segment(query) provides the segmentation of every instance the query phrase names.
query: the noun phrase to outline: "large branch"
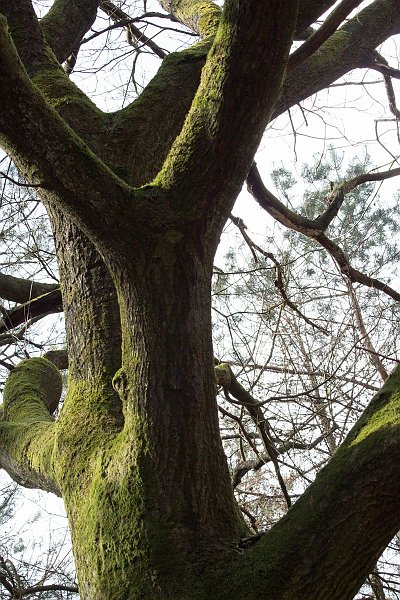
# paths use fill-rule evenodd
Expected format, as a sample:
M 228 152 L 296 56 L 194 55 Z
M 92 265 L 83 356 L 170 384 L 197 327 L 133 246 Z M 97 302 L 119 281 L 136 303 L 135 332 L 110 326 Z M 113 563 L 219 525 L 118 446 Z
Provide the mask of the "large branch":
M 157 209 L 145 191 L 136 192 L 121 180 L 102 162 L 89 149 L 74 133 L 48 104 L 29 79 L 20 62 L 16 50 L 8 33 L 5 18 L 0 16 L 0 89 L 5 90 L 0 96 L 0 143 L 12 157 L 27 181 L 41 187 L 41 193 L 50 204 L 54 203 L 67 212 L 92 238 L 105 239 L 110 238 L 110 231 L 115 231 L 114 244 L 123 243 L 125 224 L 128 229 L 131 223 L 138 223 L 138 215 L 156 213 Z M 132 233 L 131 228 L 125 240 L 128 244 Z M 115 199 L 118 200 L 119 211 L 115 210 Z
M 19 56 L 27 71 L 31 75 L 39 70 L 52 68 L 53 64 L 57 64 L 48 48 L 44 43 L 43 36 L 37 18 L 30 0 L 14 0 L 12 3 L 7 0 L 0 0 L 0 13 L 6 17 L 9 30 L 15 41 Z
M 60 495 L 53 469 L 53 456 L 55 440 L 55 424 L 51 415 L 57 408 L 62 389 L 62 381 L 58 369 L 46 359 L 34 358 L 22 362 L 11 372 L 4 388 L 4 404 L 0 414 L 0 467 L 6 470 L 15 481 L 26 487 L 38 488 Z
M 110 115 L 111 125 L 106 145 L 107 153 L 111 147 L 112 162 L 126 169 L 130 181 L 135 185 L 142 185 L 151 181 L 160 169 L 174 140 L 181 130 L 199 83 L 201 70 L 204 64 L 210 46 L 210 42 L 203 42 L 191 48 L 168 55 L 164 60 L 156 76 L 151 80 L 137 100 L 127 107 Z
M 372 288 L 379 289 L 398 302 L 400 301 L 400 293 L 382 281 L 364 274 L 353 267 L 345 253 L 338 245 L 327 237 L 325 230 L 338 211 L 344 199 L 346 193 L 358 185 L 367 181 L 378 181 L 398 174 L 398 169 L 393 169 L 393 172 L 363 174 L 337 187 L 332 194 L 332 203 L 325 213 L 313 220 L 302 216 L 288 208 L 265 187 L 254 162 L 247 177 L 248 189 L 260 206 L 276 220 L 286 227 L 303 234 L 317 242 L 324 247 L 335 261 L 343 274 L 347 276 L 352 282 L 357 282 Z
M 252 0 L 245 3 L 227 2 L 215 40 L 202 73 L 200 85 L 182 130 L 174 144 L 161 171 L 154 181 L 156 185 L 169 191 L 175 199 L 175 208 L 185 220 L 207 216 L 211 220 L 215 217 L 219 226 L 226 218 L 231 206 L 232 199 L 236 197 L 255 152 L 279 94 L 289 49 L 291 44 L 297 11 L 296 3 L 282 3 L 276 1 L 261 3 Z
M 305 99 L 322 90 L 347 73 L 357 68 L 369 68 L 371 63 L 371 53 L 389 37 L 400 32 L 400 15 L 398 0 L 377 0 L 359 12 L 336 32 L 307 60 L 291 72 L 287 77 L 284 84 L 281 97 L 278 101 L 273 114 L 274 118 Z
M 201 37 L 206 37 L 210 35 L 214 35 L 221 16 L 221 10 L 215 3 L 210 0 L 158 0 L 163 9 L 169 13 L 173 18 L 179 21 Z M 311 24 L 334 4 L 336 0 L 300 0 L 299 5 L 296 27 L 296 34 L 300 34 L 306 30 Z
M 93 23 L 96 17 L 99 0 L 55 0 L 51 8 L 41 21 L 41 25 L 46 39 L 53 51 L 58 61 L 62 64 L 78 46 L 81 40 Z
M 362 0 L 342 0 L 342 2 L 333 10 L 320 28 L 314 33 L 294 52 L 290 56 L 288 64 L 289 70 L 302 63 L 310 56 L 336 31 L 339 26 L 352 10 L 360 4 Z
M 281 114 L 286 110 L 328 86 L 349 71 L 362 67 L 370 67 L 372 51 L 389 37 L 400 29 L 400 17 L 397 0 L 377 0 L 372 5 L 361 11 L 337 32 L 332 35 L 312 56 L 288 75 L 273 113 L 274 118 Z M 151 85 L 151 90 L 146 88 L 139 100 L 138 106 L 145 116 L 148 106 L 153 119 L 148 122 L 147 129 L 151 143 L 144 144 L 141 149 L 144 153 L 156 143 L 159 156 L 164 160 L 167 148 L 178 133 L 189 108 L 198 83 L 199 73 L 205 57 L 193 52 L 197 62 L 191 62 L 190 50 L 186 57 L 179 62 L 175 53 L 171 59 L 171 66 L 166 71 L 166 77 L 156 76 Z M 137 128 L 135 114 L 136 108 L 134 103 L 121 113 L 116 114 L 117 129 L 114 136 L 115 149 L 123 161 L 141 160 L 141 154 L 137 154 Z M 334 4 L 331 0 L 327 2 L 317 2 L 313 0 L 304 0 L 300 2 L 298 26 L 307 27 L 326 10 Z M 154 124 L 162 121 L 165 127 L 155 130 Z M 175 118 L 164 120 L 165 113 L 173 114 Z M 205 1 L 204 5 L 211 5 L 210 20 L 214 10 L 211 3 Z M 146 153 L 144 162 L 148 165 L 155 161 L 149 161 Z M 154 169 L 147 167 L 146 172 L 154 175 Z M 194 2 L 193 9 L 202 5 Z M 232 128 L 230 123 L 228 129 Z
M 45 96 L 48 102 L 58 110 L 76 132 L 83 136 L 85 140 L 93 149 L 97 146 L 95 142 L 104 132 L 107 120 L 105 116 L 95 105 L 68 77 L 57 61 L 49 46 L 45 40 L 36 15 L 29 0 L 15 0 L 11 2 L 0 0 L 0 11 L 7 19 L 9 30 L 17 49 L 19 57 L 26 71 Z
M 60 285 L 54 284 L 43 283 L 26 279 L 14 277 L 13 276 L 0 273 L 0 297 L 3 299 L 11 302 L 22 303 L 28 302 L 34 298 L 53 291 L 57 289 Z
M 315 481 L 291 509 L 254 548 L 253 555 L 244 557 L 244 563 L 251 572 L 257 563 L 257 577 L 252 580 L 253 592 L 251 598 L 262 597 L 268 588 L 268 596 L 277 600 L 290 597 L 318 600 L 324 598 L 347 600 L 352 599 L 383 550 L 400 527 L 400 514 L 398 510 L 398 500 L 400 493 L 400 366 L 389 378 L 331 460 L 319 473 Z M 368 522 L 368 536 L 364 529 Z
M 15 277 L 0 273 L 0 297 L 7 301 L 19 303 L 20 305 L 8 311 L 4 312 L 0 321 L 0 334 L 4 333 L 30 320 L 39 317 L 45 316 L 50 313 L 58 312 L 62 312 L 62 305 L 61 296 L 58 284 L 48 284 Z

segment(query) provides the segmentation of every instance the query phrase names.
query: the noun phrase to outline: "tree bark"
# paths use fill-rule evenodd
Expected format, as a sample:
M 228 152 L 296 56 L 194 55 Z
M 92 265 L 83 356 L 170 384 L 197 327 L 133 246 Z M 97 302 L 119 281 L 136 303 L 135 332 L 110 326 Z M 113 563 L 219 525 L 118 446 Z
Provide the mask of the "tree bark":
M 64 447 L 61 472 L 64 478 L 61 486 L 71 526 L 82 598 L 90 599 L 191 597 L 189 589 L 198 584 L 201 569 L 209 570 L 227 547 L 247 530 L 235 504 L 228 471 L 218 431 L 209 312 L 210 308 L 210 264 L 205 268 L 194 251 L 190 251 L 188 239 L 183 258 L 181 247 L 161 239 L 146 252 L 136 254 L 134 271 L 113 273 L 118 287 L 123 337 L 122 367 L 114 377 L 113 384 L 121 399 L 124 422 L 121 431 L 99 445 L 98 430 L 81 433 L 71 430 L 71 422 L 86 420 L 80 388 L 70 380 L 66 405 L 58 424 L 58 441 Z M 77 453 L 88 447 L 87 464 L 84 457 L 78 458 L 84 468 L 78 468 Z M 91 393 L 91 403 L 97 411 L 98 399 L 84 386 L 85 394 Z M 65 477 L 65 466 L 75 461 L 71 477 Z

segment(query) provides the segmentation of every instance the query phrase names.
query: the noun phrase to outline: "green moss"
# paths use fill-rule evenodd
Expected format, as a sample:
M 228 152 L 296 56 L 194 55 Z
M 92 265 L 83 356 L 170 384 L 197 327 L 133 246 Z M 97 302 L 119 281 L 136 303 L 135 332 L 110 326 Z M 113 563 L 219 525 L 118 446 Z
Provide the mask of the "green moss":
M 229 364 L 225 363 L 221 363 L 215 366 L 215 372 L 217 385 L 219 385 L 225 388 L 228 388 L 231 382 L 231 369 Z
M 177 13 L 178 19 L 187 24 L 191 27 L 193 31 L 197 31 L 202 38 L 215 35 L 221 16 L 222 11 L 218 6 L 208 0 L 198 0 L 194 2 L 191 0 L 175 0 L 175 5 Z
M 363 415 L 350 435 L 352 437 L 351 446 L 359 444 L 373 434 L 377 434 L 387 436 L 387 444 L 389 440 L 388 430 L 392 429 L 396 430 L 400 425 L 400 366 L 398 366 L 389 378 Z
M 42 358 L 33 358 L 21 362 L 11 373 L 5 385 L 4 393 L 3 422 L 1 426 L 2 436 L 2 445 L 15 462 L 47 476 L 53 478 L 53 452 L 55 436 L 55 425 L 50 413 L 57 407 L 62 389 L 62 380 L 59 372 L 53 364 Z
M 41 420 L 50 421 L 50 413 L 54 412 L 58 405 L 62 390 L 62 378 L 57 368 L 49 360 L 42 358 L 32 358 L 21 362 L 10 374 L 4 389 L 4 401 L 5 419 L 20 423 L 27 423 Z
M 337 62 L 337 55 L 343 52 L 351 42 L 351 34 L 343 29 L 341 29 L 332 34 L 328 39 L 310 58 L 308 64 L 316 63 L 320 69 L 325 65 L 328 66 L 333 62 Z
M 88 460 L 92 453 L 115 437 L 121 429 L 121 421 L 114 416 L 119 412 L 112 407 L 118 400 L 111 386 L 103 379 L 99 377 L 86 381 L 76 381 L 70 377 L 68 381 L 68 391 L 60 417 L 57 423 L 57 443 L 60 456 L 58 463 L 59 476 L 63 476 L 64 468 L 68 468 L 68 464 L 76 464 L 77 455 L 82 463 Z
M 147 120 L 150 108 L 150 115 L 154 111 L 154 107 L 159 107 L 160 97 L 167 89 L 170 90 L 172 82 L 177 81 L 177 74 L 183 71 L 188 73 L 188 77 L 193 77 L 193 62 L 199 62 L 199 69 L 204 63 L 206 57 L 211 45 L 209 40 L 204 40 L 191 47 L 179 52 L 173 52 L 166 57 L 157 73 L 154 77 L 147 85 L 139 97 L 132 102 L 129 106 L 110 115 L 114 129 L 118 130 L 127 128 L 126 121 L 129 120 L 131 127 L 132 119 L 143 119 Z M 179 77 L 178 83 L 181 84 L 182 77 Z
M 130 421 L 130 427 L 113 436 L 106 432 L 106 423 L 93 422 L 93 418 L 86 420 L 85 412 L 98 398 L 93 398 L 93 389 L 88 399 L 88 387 L 74 383 L 73 397 L 66 409 L 65 424 L 61 423 L 58 435 L 58 451 L 62 456 L 58 473 L 72 529 L 79 578 L 87 588 L 86 597 L 125 598 L 138 598 L 147 589 L 147 597 L 153 597 L 154 581 L 150 576 L 149 553 L 144 515 L 150 508 L 151 499 L 156 483 L 148 466 L 150 457 L 145 424 L 139 417 Z M 121 369 L 114 378 L 113 384 L 120 393 L 125 394 L 126 376 Z M 79 430 L 82 434 L 77 433 L 78 421 L 82 424 Z
M 45 96 L 48 102 L 55 108 L 59 108 L 65 105 L 75 105 L 82 110 L 88 110 L 99 119 L 103 119 L 104 115 L 88 97 L 68 78 L 62 69 L 56 67 L 48 70 L 42 70 L 31 78 L 32 82 L 38 87 Z

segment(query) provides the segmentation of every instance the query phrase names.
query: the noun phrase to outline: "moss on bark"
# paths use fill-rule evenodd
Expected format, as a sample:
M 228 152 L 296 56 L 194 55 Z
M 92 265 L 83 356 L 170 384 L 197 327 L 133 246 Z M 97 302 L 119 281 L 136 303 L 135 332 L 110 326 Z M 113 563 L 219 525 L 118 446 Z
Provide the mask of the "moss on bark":
M 58 493 L 54 473 L 54 461 L 55 425 L 51 413 L 57 408 L 62 389 L 62 380 L 59 372 L 53 364 L 42 358 L 34 358 L 23 361 L 11 372 L 4 389 L 4 403 L 0 425 L 1 438 L 0 450 L 3 455 L 3 466 L 21 482 L 30 487 L 38 487 Z

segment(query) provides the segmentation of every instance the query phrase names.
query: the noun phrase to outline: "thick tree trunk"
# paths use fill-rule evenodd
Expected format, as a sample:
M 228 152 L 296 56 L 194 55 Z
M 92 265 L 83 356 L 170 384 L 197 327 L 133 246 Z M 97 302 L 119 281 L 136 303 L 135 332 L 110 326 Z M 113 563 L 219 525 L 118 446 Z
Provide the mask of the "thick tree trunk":
M 243 523 L 233 508 L 233 495 L 219 435 L 216 402 L 216 388 L 212 353 L 210 290 L 212 260 L 206 249 L 188 235 L 178 241 L 170 239 L 166 234 L 157 238 L 140 257 L 135 257 L 135 275 L 128 280 L 121 272 L 121 285 L 119 292 L 123 322 L 123 369 L 117 380 L 122 379 L 121 397 L 124 405 L 127 429 L 135 431 L 138 415 L 144 417 L 151 447 L 149 467 L 160 486 L 160 498 L 157 510 L 160 520 L 175 521 L 192 533 L 196 532 L 197 539 L 189 543 L 197 546 L 204 535 L 205 539 L 233 540 L 243 529 Z M 133 272 L 133 265 L 128 264 L 126 274 Z
M 118 292 L 122 330 L 122 365 L 112 383 L 120 398 L 109 388 L 117 359 L 111 347 L 107 349 L 112 331 L 119 327 L 115 323 L 97 339 L 101 324 L 102 306 L 110 294 L 99 288 L 98 269 L 106 269 L 100 256 L 80 241 L 80 234 L 62 215 L 52 210 L 53 227 L 59 240 L 58 250 L 67 320 L 69 351 L 74 358 L 70 370 L 68 394 L 58 424 L 58 459 L 56 468 L 70 523 L 82 600 L 104 600 L 144 598 L 191 598 L 196 587 L 203 584 L 201 575 L 211 570 L 247 530 L 235 501 L 219 434 L 211 336 L 210 295 L 212 252 L 201 246 L 194 236 L 168 232 L 156 236 L 145 245 L 139 244 L 116 261 L 108 260 Z M 86 296 L 79 291 L 82 284 L 90 290 L 93 280 L 99 293 Z M 123 417 L 120 423 L 114 410 L 121 402 Z

